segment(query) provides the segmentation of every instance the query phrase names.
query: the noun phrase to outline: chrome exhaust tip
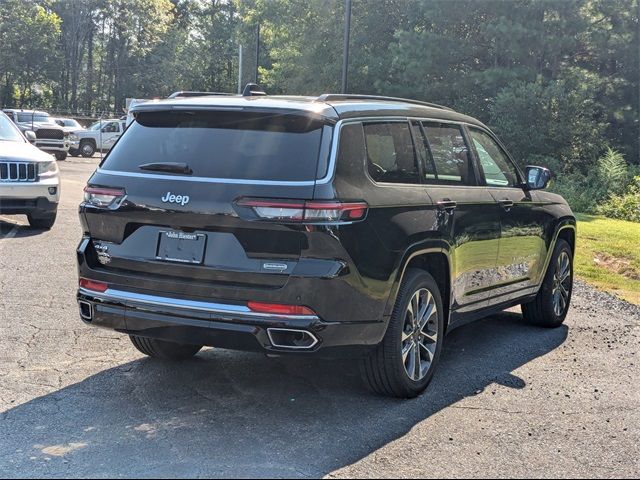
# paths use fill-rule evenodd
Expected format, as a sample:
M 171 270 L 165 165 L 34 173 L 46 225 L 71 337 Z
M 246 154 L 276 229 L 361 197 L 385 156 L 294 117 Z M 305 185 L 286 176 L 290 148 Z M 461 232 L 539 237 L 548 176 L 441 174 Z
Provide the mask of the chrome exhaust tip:
M 305 330 L 278 328 L 268 328 L 267 333 L 272 346 L 280 349 L 295 350 L 309 350 L 315 347 L 319 342 L 316 336 Z
M 81 318 L 87 322 L 91 322 L 93 318 L 93 307 L 91 303 L 83 300 L 79 300 L 78 303 L 80 311 L 80 314 Z

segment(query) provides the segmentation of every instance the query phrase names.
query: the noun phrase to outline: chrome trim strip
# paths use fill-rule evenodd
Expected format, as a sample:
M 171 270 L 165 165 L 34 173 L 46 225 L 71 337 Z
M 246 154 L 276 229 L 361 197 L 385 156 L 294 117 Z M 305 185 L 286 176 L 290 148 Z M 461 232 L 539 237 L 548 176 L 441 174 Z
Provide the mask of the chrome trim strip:
M 312 333 L 306 330 L 295 329 L 277 328 L 267 328 L 267 333 L 269 340 L 274 347 L 283 349 L 292 350 L 309 350 L 315 347 L 319 342 L 316 336 Z M 272 337 L 271 331 L 302 333 L 309 336 L 313 341 L 312 345 L 306 346 L 290 346 L 277 344 Z
M 333 180 L 335 173 L 341 129 L 343 125 L 366 122 L 392 122 L 418 120 L 421 121 L 432 121 L 463 125 L 469 124 L 467 122 L 447 120 L 439 118 L 421 118 L 409 116 L 397 116 L 357 117 L 339 120 L 334 127 L 330 156 L 326 176 L 320 179 L 307 181 L 283 181 L 217 178 L 199 177 L 186 177 L 171 175 L 165 175 L 145 173 L 114 171 L 106 170 L 99 167 L 95 172 L 101 174 L 140 178 L 150 178 L 179 181 L 224 184 L 260 185 L 273 186 L 297 186 L 301 187 L 327 184 Z
M 315 186 L 315 181 L 282 181 L 260 180 L 236 179 L 215 178 L 201 177 L 183 177 L 171 175 L 165 175 L 144 173 L 117 171 L 106 170 L 102 168 L 97 168 L 96 173 L 108 175 L 139 178 L 145 178 L 166 180 L 192 182 L 205 183 L 228 184 L 257 185 L 284 186 Z
M 200 311 L 215 314 L 238 316 L 245 318 L 272 318 L 296 320 L 316 320 L 319 318 L 314 315 L 290 315 L 263 313 L 251 311 L 247 306 L 198 301 L 142 294 L 112 289 L 108 289 L 103 293 L 80 288 L 79 290 L 80 294 L 105 301 L 117 301 L 127 303 L 174 308 L 183 310 Z

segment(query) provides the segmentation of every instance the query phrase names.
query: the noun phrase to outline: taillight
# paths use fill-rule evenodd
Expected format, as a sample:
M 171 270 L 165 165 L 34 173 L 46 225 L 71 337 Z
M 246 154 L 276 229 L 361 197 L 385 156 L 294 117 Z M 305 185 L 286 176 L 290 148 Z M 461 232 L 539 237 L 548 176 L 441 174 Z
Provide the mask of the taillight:
M 106 283 L 102 282 L 95 281 L 84 278 L 80 278 L 79 282 L 79 286 L 85 289 L 102 293 L 108 289 L 108 285 Z
M 100 208 L 117 208 L 126 195 L 124 189 L 107 188 L 86 186 L 84 190 L 84 199 L 86 203 L 92 206 Z
M 286 315 L 295 315 L 316 316 L 316 312 L 305 306 L 280 304 L 264 303 L 259 302 L 249 301 L 247 305 L 250 310 L 257 313 L 262 313 Z
M 299 223 L 333 223 L 352 222 L 364 219 L 367 213 L 368 207 L 367 203 L 361 202 L 317 201 L 282 200 L 254 199 L 241 199 L 236 202 L 239 207 L 250 208 L 260 219 L 272 221 L 279 221 Z

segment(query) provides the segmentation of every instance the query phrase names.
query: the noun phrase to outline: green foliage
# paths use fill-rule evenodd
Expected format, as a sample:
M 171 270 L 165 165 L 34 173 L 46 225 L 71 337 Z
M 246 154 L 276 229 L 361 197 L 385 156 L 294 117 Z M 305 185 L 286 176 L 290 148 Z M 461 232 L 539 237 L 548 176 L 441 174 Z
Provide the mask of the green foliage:
M 61 20 L 56 14 L 33 2 L 27 2 L 20 0 L 1 0 L 0 7 L 0 77 L 2 83 L 2 103 L 16 103 L 22 107 L 27 99 L 45 99 L 52 93 L 47 84 L 47 79 L 56 76 L 59 58 L 54 47 L 60 34 Z
M 598 178 L 602 184 L 605 190 L 611 194 L 615 194 L 623 191 L 628 179 L 629 168 L 622 154 L 608 147 L 605 154 L 600 160 L 598 164 Z
M 612 205 L 622 199 L 621 193 L 628 189 L 633 189 L 634 181 L 630 173 L 635 171 L 628 166 L 622 154 L 608 147 L 604 154 L 591 169 L 584 173 L 576 171 L 558 175 L 552 185 L 552 190 L 566 198 L 574 211 L 585 213 L 599 213 L 610 217 L 609 212 L 614 212 L 613 208 L 602 210 L 602 205 Z M 550 164 L 541 158 L 540 164 Z M 624 217 L 612 216 L 611 218 L 628 219 Z M 634 200 L 627 198 L 625 202 Z
M 632 182 L 628 187 L 625 193 L 617 195 L 613 195 L 607 199 L 604 203 L 597 208 L 597 213 L 605 216 L 611 218 L 636 222 L 640 222 L 640 176 L 636 176 Z
M 514 157 L 523 163 L 530 163 L 529 158 L 533 155 L 554 158 L 553 167 L 557 173 L 568 171 L 578 164 L 583 164 L 596 156 L 601 148 L 598 141 L 602 139 L 604 126 L 599 120 L 596 106 L 592 100 L 589 89 L 573 79 L 554 80 L 546 84 L 541 81 L 530 83 L 520 82 L 500 90 L 490 110 L 490 123 L 498 134 L 509 147 Z
M 628 163 L 640 165 L 640 86 L 638 0 L 353 0 L 349 80 L 349 92 L 402 96 L 444 104 L 478 118 L 494 128 L 520 163 L 533 163 L 542 157 L 560 178 L 561 188 L 578 188 L 562 183 L 569 178 L 596 190 L 589 182 L 606 144 L 623 154 Z M 77 111 L 121 112 L 126 97 L 145 98 L 163 97 L 176 90 L 236 91 L 239 69 L 238 44 L 244 47 L 242 84 L 254 80 L 256 28 L 260 24 L 259 82 L 270 93 L 312 95 L 339 91 L 341 78 L 344 0 L 0 0 L 0 106 L 19 105 Z M 581 187 L 575 194 L 588 198 Z

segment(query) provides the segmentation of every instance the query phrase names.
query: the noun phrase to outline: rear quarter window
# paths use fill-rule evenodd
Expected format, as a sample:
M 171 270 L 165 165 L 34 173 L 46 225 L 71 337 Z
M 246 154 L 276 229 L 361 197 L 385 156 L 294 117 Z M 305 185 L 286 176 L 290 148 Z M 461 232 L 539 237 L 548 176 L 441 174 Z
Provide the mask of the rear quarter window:
M 268 112 L 175 111 L 171 112 L 141 112 L 106 158 L 101 168 L 114 171 L 141 173 L 140 165 L 161 162 L 179 162 L 188 164 L 193 172 L 192 176 L 223 179 L 272 181 L 306 181 L 315 180 L 323 134 L 330 135 L 331 130 L 322 119 L 303 115 Z

